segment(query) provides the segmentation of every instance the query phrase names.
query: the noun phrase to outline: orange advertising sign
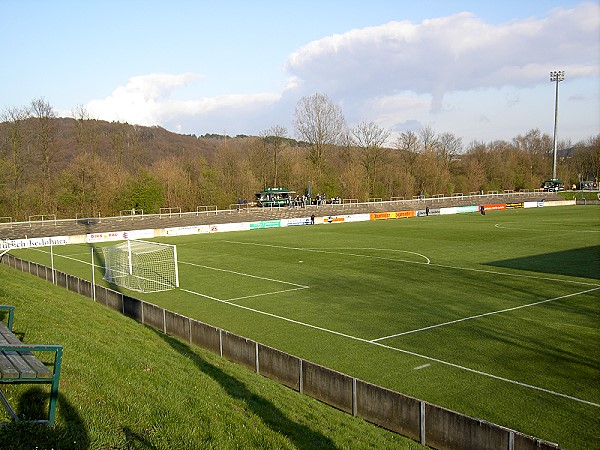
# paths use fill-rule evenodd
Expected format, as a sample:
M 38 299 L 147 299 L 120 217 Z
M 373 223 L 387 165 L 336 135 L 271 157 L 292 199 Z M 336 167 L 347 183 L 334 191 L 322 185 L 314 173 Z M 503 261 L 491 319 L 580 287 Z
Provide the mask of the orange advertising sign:
M 384 212 L 382 213 L 371 213 L 370 216 L 370 220 L 383 220 L 391 218 L 389 212 Z
M 415 217 L 416 213 L 413 209 L 409 211 L 387 212 L 377 213 L 370 213 L 370 220 L 380 220 L 391 219 L 404 218 Z
M 485 205 L 484 206 L 486 211 L 499 210 L 505 210 L 506 208 L 506 204 L 487 204 Z

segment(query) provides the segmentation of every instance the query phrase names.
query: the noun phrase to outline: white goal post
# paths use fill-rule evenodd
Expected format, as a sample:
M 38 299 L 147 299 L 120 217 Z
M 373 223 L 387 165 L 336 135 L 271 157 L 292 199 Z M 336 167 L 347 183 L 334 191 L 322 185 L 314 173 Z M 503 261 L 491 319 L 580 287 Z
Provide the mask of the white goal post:
M 176 246 L 167 244 L 138 240 L 129 240 L 122 243 L 102 249 L 103 253 L 105 270 L 104 279 L 110 283 L 135 291 L 148 293 L 163 291 L 179 287 L 177 256 Z

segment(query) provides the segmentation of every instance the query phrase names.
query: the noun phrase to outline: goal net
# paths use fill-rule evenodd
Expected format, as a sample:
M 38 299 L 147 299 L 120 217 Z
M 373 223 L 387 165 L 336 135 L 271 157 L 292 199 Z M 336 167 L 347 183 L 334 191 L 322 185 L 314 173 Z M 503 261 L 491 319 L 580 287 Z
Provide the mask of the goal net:
M 137 240 L 129 240 L 122 243 L 102 249 L 105 263 L 105 270 L 104 279 L 110 283 L 132 290 L 140 292 L 157 292 L 177 288 L 179 284 L 176 246 L 160 243 Z

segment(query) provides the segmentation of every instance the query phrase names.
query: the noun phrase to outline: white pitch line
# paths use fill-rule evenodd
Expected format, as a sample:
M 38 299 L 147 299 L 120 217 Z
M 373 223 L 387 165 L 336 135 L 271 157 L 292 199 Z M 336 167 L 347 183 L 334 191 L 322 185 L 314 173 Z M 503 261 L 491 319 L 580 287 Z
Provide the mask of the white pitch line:
M 303 326 L 357 341 L 420 358 L 479 375 L 508 383 L 535 390 L 581 403 L 600 408 L 600 404 L 581 399 L 558 392 L 498 376 L 456 364 L 406 350 L 393 347 L 377 342 L 372 342 L 368 340 L 328 329 L 299 321 L 234 303 L 223 300 L 212 298 L 213 300 L 242 309 L 252 312 Z M 210 298 L 208 296 L 185 289 L 180 290 L 206 298 Z
M 388 258 L 340 252 L 333 252 L 324 250 L 296 247 L 281 246 L 269 244 L 264 244 L 226 240 L 222 240 L 225 242 L 246 245 L 250 245 L 303 251 L 319 253 L 334 254 L 378 259 L 402 262 L 413 264 L 444 268 L 455 270 L 471 271 L 496 275 L 549 281 L 565 283 L 576 284 L 591 286 L 600 286 L 600 284 L 596 283 L 585 282 L 547 277 L 501 272 L 492 270 L 472 268 L 461 267 L 435 263 L 431 263 L 429 259 L 423 255 L 417 254 L 426 258 L 428 262 L 411 261 L 402 259 Z
M 515 227 L 503 226 L 504 224 L 519 223 L 517 222 L 506 222 L 502 223 L 498 223 L 493 226 L 500 229 L 515 230 L 524 231 L 547 232 L 553 232 L 553 233 L 557 232 L 580 233 L 599 233 L 599 230 L 576 230 L 561 228 L 563 229 L 547 229 L 535 228 Z M 553 223 L 553 225 L 558 225 L 560 224 Z
M 310 287 L 290 282 L 268 278 L 240 272 L 233 271 L 231 270 L 212 267 L 183 261 L 179 261 L 179 263 L 207 269 L 212 270 L 235 274 L 236 275 L 244 276 L 274 282 L 291 285 L 303 289 L 309 288 Z
M 242 245 L 249 245 L 265 247 L 277 248 L 310 252 L 317 253 L 329 254 L 377 259 L 392 261 L 395 261 L 426 265 L 430 264 L 430 259 L 424 255 L 414 252 L 401 250 L 369 248 L 340 248 L 338 249 L 361 250 L 370 250 L 387 251 L 407 253 L 419 256 L 425 260 L 425 262 L 413 261 L 403 259 L 383 257 L 379 256 L 340 252 L 330 251 L 334 249 L 327 249 L 307 248 L 283 246 L 268 244 L 264 244 L 227 240 L 221 241 L 224 242 Z
M 92 264 L 88 261 L 82 260 L 77 258 L 73 258 L 72 256 L 63 255 L 55 253 L 54 252 L 54 257 L 57 257 L 66 259 L 70 260 L 89 265 L 91 265 Z M 43 253 L 50 254 L 50 252 L 39 248 L 34 248 L 34 250 L 38 251 Z M 100 268 L 104 268 L 103 266 L 95 265 L 95 267 Z
M 310 287 L 297 287 L 299 288 L 295 288 L 289 289 L 276 291 L 272 292 L 262 293 L 244 296 L 226 300 L 222 301 L 228 302 L 232 302 L 245 299 L 258 297 L 263 296 L 273 295 L 283 293 L 295 291 L 300 290 L 307 289 Z
M 493 311 L 481 314 L 463 318 L 447 322 L 429 326 L 383 337 L 371 340 L 371 342 L 376 342 L 401 336 L 415 333 L 440 327 L 458 323 L 483 317 L 503 313 L 534 306 L 558 300 L 595 291 L 600 289 L 600 287 L 596 287 L 591 289 L 554 298 L 544 300 L 528 304 L 518 306 L 501 310 Z

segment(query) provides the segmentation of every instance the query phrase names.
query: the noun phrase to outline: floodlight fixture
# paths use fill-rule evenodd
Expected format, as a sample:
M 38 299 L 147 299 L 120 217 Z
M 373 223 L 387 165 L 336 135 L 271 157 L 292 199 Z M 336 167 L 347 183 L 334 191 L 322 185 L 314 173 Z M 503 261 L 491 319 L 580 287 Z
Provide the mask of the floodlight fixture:
M 557 180 L 557 131 L 558 109 L 558 86 L 560 81 L 564 81 L 565 77 L 565 71 L 550 71 L 550 81 L 555 83 L 555 101 L 554 122 L 553 145 L 553 173 L 552 178 Z

